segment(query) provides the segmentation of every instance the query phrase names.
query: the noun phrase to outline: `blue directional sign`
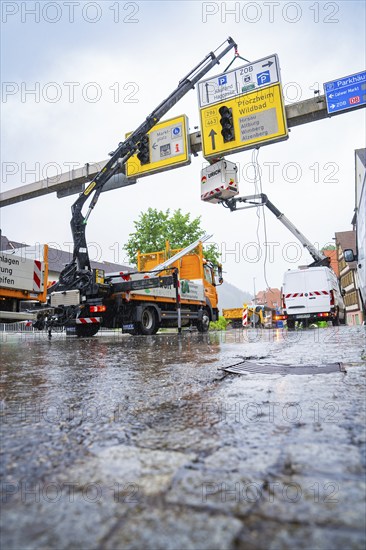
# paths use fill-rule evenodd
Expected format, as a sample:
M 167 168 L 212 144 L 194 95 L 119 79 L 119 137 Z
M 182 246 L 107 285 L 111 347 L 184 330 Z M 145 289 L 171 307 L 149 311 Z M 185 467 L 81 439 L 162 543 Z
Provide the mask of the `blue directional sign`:
M 366 70 L 365 71 L 341 78 L 330 82 L 324 83 L 324 89 L 327 106 L 327 111 L 329 115 L 336 114 L 339 112 L 360 107 L 365 106 L 366 102 Z

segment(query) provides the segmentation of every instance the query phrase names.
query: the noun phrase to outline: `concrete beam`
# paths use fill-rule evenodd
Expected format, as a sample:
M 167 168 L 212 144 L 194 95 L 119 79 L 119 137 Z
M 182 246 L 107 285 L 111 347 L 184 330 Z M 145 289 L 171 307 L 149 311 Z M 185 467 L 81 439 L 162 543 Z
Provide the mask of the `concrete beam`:
M 107 163 L 107 159 L 97 163 L 86 164 L 82 167 L 61 174 L 56 176 L 19 187 L 0 193 L 0 207 L 6 206 L 55 192 L 56 192 L 59 198 L 78 193 L 84 190 L 85 184 L 92 180 L 95 176 L 103 167 Z M 127 179 L 123 173 L 119 173 L 112 177 L 104 187 L 103 192 L 133 184 L 138 181 L 134 178 Z
M 313 98 L 292 104 L 286 106 L 285 109 L 288 128 L 330 117 L 327 112 L 325 96 L 321 95 L 322 96 L 314 96 Z
M 87 182 L 91 180 L 105 164 L 107 161 L 105 160 L 98 163 L 88 164 L 81 168 L 76 169 L 48 179 L 36 182 L 19 187 L 0 193 L 0 207 L 5 206 L 51 193 L 57 192 L 59 197 L 65 196 L 79 192 Z M 288 105 L 285 108 L 287 123 L 289 128 L 323 119 L 328 117 L 324 95 L 320 95 L 307 100 Z M 122 174 L 118 174 L 116 177 L 106 184 L 104 191 L 136 183 L 136 179 L 128 179 Z M 197 155 L 202 149 L 201 133 L 198 131 L 190 134 L 191 149 L 193 154 Z

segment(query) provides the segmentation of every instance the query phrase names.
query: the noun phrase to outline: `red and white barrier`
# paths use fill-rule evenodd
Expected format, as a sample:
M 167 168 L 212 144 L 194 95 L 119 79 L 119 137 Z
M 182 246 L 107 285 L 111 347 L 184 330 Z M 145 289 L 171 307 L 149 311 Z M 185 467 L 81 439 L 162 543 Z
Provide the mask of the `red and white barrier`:
M 245 307 L 243 308 L 242 317 L 242 326 L 244 327 L 248 326 L 248 311 L 247 307 Z

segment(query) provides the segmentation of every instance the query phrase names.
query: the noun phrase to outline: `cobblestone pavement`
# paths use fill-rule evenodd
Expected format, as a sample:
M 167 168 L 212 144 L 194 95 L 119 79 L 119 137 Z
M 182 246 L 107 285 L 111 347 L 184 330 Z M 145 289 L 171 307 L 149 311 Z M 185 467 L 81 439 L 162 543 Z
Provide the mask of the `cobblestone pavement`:
M 257 550 L 272 549 L 365 549 L 365 398 L 366 348 L 364 327 L 332 327 L 298 332 L 275 330 L 198 334 L 160 334 L 148 338 L 110 335 L 81 340 L 55 334 L 51 342 L 43 335 L 2 335 L 1 400 L 2 424 L 1 470 L 2 478 L 2 546 L 8 549 L 200 549 Z M 278 375 L 275 365 L 321 365 L 342 361 L 347 372 L 304 375 Z M 227 374 L 222 368 L 247 360 L 274 366 L 271 374 Z

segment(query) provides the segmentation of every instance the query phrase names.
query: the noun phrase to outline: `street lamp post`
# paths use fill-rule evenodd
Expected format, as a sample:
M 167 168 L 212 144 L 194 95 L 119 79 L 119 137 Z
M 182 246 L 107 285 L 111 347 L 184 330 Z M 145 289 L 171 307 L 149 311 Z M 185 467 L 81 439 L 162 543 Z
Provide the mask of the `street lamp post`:
M 253 283 L 254 295 L 253 302 L 255 306 L 256 304 L 256 291 L 255 282 L 256 278 L 254 276 L 253 278 Z

